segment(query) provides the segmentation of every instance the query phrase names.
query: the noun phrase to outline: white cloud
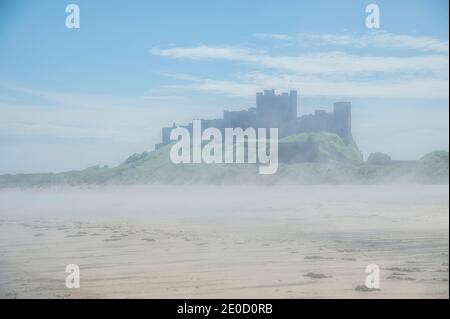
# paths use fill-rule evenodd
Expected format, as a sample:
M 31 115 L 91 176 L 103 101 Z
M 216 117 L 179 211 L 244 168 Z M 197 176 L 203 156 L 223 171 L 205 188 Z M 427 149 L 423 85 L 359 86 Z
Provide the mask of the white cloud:
M 254 93 L 257 89 L 270 87 L 285 88 L 293 87 L 298 88 L 308 96 L 326 95 L 330 96 L 381 97 L 448 98 L 448 74 L 449 60 L 448 55 L 434 54 L 411 56 L 370 56 L 351 54 L 340 52 L 327 52 L 292 55 L 278 55 L 256 50 L 239 47 L 225 46 L 211 46 L 201 45 L 196 47 L 181 47 L 151 50 L 152 54 L 170 58 L 205 61 L 233 61 L 237 63 L 241 63 L 260 68 L 257 72 L 240 73 L 230 80 L 203 78 L 185 74 L 165 74 L 175 79 L 189 83 L 176 84 L 167 87 L 174 89 L 190 89 L 206 92 L 227 94 L 237 96 L 247 96 Z
M 255 34 L 255 37 L 262 39 L 268 39 L 282 41 L 292 41 L 293 39 L 293 37 L 285 34 L 278 34 L 262 33 L 259 33 Z
M 360 48 L 381 48 L 404 49 L 418 51 L 440 53 L 449 53 L 449 42 L 434 37 L 422 36 L 416 36 L 392 33 L 385 31 L 371 31 L 361 35 L 350 35 L 346 34 L 342 35 L 327 33 L 301 33 L 296 35 L 276 34 L 255 34 L 256 38 L 291 42 L 293 43 L 324 46 L 326 45 L 349 46 Z
M 430 78 L 416 79 L 405 81 L 398 80 L 382 81 L 362 81 L 348 80 L 338 81 L 328 80 L 321 78 L 304 78 L 301 76 L 289 74 L 279 75 L 258 72 L 254 72 L 240 76 L 233 80 L 219 80 L 208 78 L 196 77 L 180 74 L 174 74 L 166 73 L 166 76 L 187 82 L 182 84 L 170 85 L 165 86 L 165 88 L 176 90 L 192 90 L 207 93 L 223 94 L 242 97 L 253 97 L 257 91 L 267 88 L 276 88 L 282 91 L 287 91 L 293 88 L 310 97 L 322 97 L 320 96 L 359 98 L 371 97 L 398 98 L 448 98 L 448 91 L 449 81 L 444 79 L 443 80 Z
M 325 34 L 301 34 L 299 38 L 304 38 L 314 40 L 322 44 L 343 45 L 350 45 L 358 47 L 392 48 L 399 48 L 415 50 L 428 52 L 445 53 L 449 53 L 449 45 L 448 41 L 443 41 L 439 39 L 431 37 L 404 35 L 391 33 L 384 31 L 376 31 L 360 36 L 356 36 Z
M 230 47 L 202 46 L 184 48 L 182 47 L 163 49 L 152 49 L 151 53 L 157 55 L 179 59 L 206 60 L 226 60 L 252 64 L 260 67 L 283 71 L 300 73 L 306 75 L 324 75 L 336 77 L 343 76 L 355 76 L 379 74 L 412 73 L 433 74 L 442 76 L 447 74 L 449 62 L 448 56 L 440 55 L 434 55 L 403 57 L 366 56 L 343 53 L 344 52 L 329 52 L 309 54 L 302 54 L 293 56 L 281 55 L 271 55 L 263 52 L 240 48 Z
M 150 51 L 151 54 L 166 57 L 177 58 L 182 59 L 205 60 L 215 60 L 219 59 L 228 60 L 240 60 L 246 57 L 251 57 L 262 52 L 247 48 L 241 48 L 229 46 L 224 46 L 218 47 L 202 45 L 196 47 L 186 48 L 177 47 L 168 49 L 152 48 Z

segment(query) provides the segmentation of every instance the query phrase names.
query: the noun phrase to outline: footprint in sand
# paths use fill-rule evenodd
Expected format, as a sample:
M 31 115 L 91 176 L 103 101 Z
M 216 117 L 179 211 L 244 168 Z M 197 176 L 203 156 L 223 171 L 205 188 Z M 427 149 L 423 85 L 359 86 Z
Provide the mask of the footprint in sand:
M 438 269 L 433 272 L 445 273 L 448 273 L 449 271 L 448 267 L 447 269 Z
M 373 292 L 380 291 L 380 289 L 378 288 L 368 288 L 367 286 L 363 285 L 359 285 L 355 287 L 356 292 L 357 291 L 366 292 Z
M 305 256 L 304 259 L 311 260 L 318 260 L 333 259 L 332 257 L 315 256 L 314 256 Z
M 18 294 L 15 292 L 7 292 L 5 295 L 6 298 L 11 299 L 16 299 L 18 298 Z
M 421 272 L 421 269 L 419 268 L 406 268 L 396 267 L 392 267 L 390 268 L 386 268 L 386 270 L 394 271 L 403 273 L 406 272 Z
M 123 238 L 117 237 L 113 237 L 105 239 L 102 241 L 108 241 L 106 242 L 113 241 L 118 241 L 122 239 Z
M 196 244 L 198 246 L 203 246 L 208 244 L 204 242 L 201 242 Z
M 336 251 L 342 253 L 342 252 L 346 253 L 357 252 L 361 252 L 361 250 L 359 249 L 339 249 Z
M 68 234 L 70 235 L 66 235 L 65 238 L 80 237 L 82 237 L 82 235 L 74 234 Z
M 447 278 L 434 278 L 431 280 L 443 282 L 447 282 L 450 280 Z
M 412 277 L 407 277 L 396 275 L 390 275 L 392 276 L 388 276 L 387 279 L 392 280 L 400 280 L 415 281 L 416 279 Z
M 111 238 L 120 238 L 120 239 L 129 235 L 120 234 L 118 235 L 112 235 Z
M 315 279 L 321 279 L 328 278 L 332 278 L 332 276 L 328 276 L 323 274 L 310 272 L 306 274 L 303 276 Z

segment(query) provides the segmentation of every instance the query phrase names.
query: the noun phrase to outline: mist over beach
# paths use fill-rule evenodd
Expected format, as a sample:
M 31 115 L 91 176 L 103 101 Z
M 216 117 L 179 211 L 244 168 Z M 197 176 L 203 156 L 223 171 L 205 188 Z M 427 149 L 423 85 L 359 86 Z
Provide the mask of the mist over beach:
M 9 298 L 448 298 L 448 250 L 449 246 L 448 185 L 327 185 L 287 187 L 229 186 L 153 186 L 137 186 L 85 187 L 17 190 L 1 190 L 0 195 L 0 269 L 0 297 Z M 365 269 L 368 264 L 377 264 L 381 270 L 380 291 L 361 291 L 366 276 Z M 81 288 L 69 290 L 64 286 L 65 266 L 74 263 L 81 268 Z

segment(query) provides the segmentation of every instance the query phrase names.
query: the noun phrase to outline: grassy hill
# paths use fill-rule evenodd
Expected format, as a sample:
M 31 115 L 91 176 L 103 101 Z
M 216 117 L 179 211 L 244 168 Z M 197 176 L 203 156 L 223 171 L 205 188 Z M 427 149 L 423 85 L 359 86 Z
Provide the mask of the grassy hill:
M 87 168 L 83 170 L 57 173 L 0 175 L 0 187 L 39 187 L 68 185 L 144 184 L 148 183 L 181 184 L 211 183 L 216 184 L 250 183 L 265 184 L 276 184 L 280 183 L 297 184 L 338 183 L 385 183 L 396 182 L 407 183 L 411 182 L 428 183 L 448 183 L 448 151 L 437 151 L 426 155 L 419 161 L 393 161 L 388 165 L 375 165 L 364 162 L 361 153 L 355 144 L 346 145 L 338 135 L 322 132 L 318 133 L 306 133 L 287 137 L 280 140 L 279 147 L 279 163 L 278 171 L 272 175 L 258 175 L 258 164 L 173 164 L 170 160 L 169 155 L 171 144 L 155 151 L 132 155 L 124 162 L 116 167 L 111 168 L 96 166 Z
M 357 146 L 353 143 L 346 145 L 338 135 L 326 132 L 320 132 L 316 133 L 305 133 L 289 136 L 284 138 L 279 141 L 279 157 L 281 162 L 291 163 L 302 162 L 319 162 L 338 161 L 345 162 L 360 163 L 363 161 L 363 157 Z
M 448 183 L 449 167 L 449 153 L 446 151 L 439 150 L 441 151 L 434 151 L 422 157 L 419 164 L 419 168 L 420 174 L 426 182 L 433 182 L 437 180 Z

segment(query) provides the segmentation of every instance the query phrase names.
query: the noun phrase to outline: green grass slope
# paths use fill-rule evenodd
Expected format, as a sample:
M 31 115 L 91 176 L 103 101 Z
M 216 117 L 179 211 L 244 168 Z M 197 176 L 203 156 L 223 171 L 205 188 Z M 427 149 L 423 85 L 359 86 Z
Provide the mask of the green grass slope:
M 363 157 L 355 143 L 345 144 L 341 138 L 336 134 L 325 132 L 318 132 L 316 133 L 303 133 L 286 137 L 280 140 L 279 145 L 279 157 L 281 162 L 291 163 L 302 162 L 323 162 L 334 161 L 360 163 L 363 161 Z
M 0 175 L 0 188 L 11 187 L 45 187 L 52 186 L 75 185 L 146 184 L 158 183 L 167 184 L 238 184 L 328 184 L 351 183 L 367 184 L 374 183 L 448 183 L 448 151 L 437 151 L 426 155 L 419 161 L 394 161 L 387 165 L 374 165 L 363 161 L 362 156 L 355 144 L 345 145 L 339 137 L 334 134 L 321 132 L 295 135 L 281 139 L 279 145 L 279 164 L 278 171 L 272 175 L 258 175 L 259 164 L 175 164 L 171 162 L 169 157 L 171 145 L 166 146 L 156 151 L 132 155 L 125 161 L 116 167 L 111 168 L 96 166 L 78 171 L 72 171 L 60 173 Z

